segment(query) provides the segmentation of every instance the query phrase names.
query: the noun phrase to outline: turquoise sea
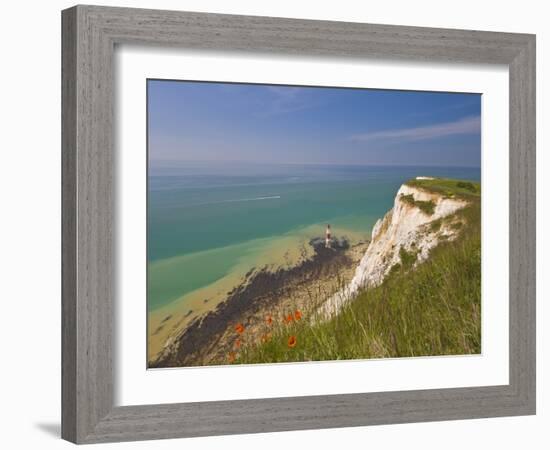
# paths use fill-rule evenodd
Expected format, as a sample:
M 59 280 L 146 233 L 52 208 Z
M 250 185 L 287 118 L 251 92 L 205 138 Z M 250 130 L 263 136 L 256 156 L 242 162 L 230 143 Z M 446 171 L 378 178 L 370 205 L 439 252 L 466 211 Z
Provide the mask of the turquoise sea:
M 274 264 L 292 256 L 294 247 L 316 235 L 322 235 L 325 224 L 330 223 L 335 236 L 347 235 L 353 239 L 368 238 L 373 225 L 392 206 L 396 191 L 403 182 L 417 176 L 439 176 L 480 181 L 480 168 L 368 166 L 247 164 L 241 163 L 179 163 L 149 168 L 148 181 L 147 230 L 148 274 L 148 310 L 154 311 L 194 292 L 208 292 L 207 287 L 230 278 L 233 273 L 237 277 L 256 266 L 270 263 Z

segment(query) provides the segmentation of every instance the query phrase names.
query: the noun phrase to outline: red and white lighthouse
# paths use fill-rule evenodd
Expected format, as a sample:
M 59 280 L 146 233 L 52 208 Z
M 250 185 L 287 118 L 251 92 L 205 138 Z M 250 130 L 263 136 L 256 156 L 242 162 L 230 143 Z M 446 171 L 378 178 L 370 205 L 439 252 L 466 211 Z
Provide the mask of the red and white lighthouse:
M 326 248 L 330 248 L 331 246 L 331 229 L 330 224 L 327 224 L 326 232 L 326 236 L 325 243 Z

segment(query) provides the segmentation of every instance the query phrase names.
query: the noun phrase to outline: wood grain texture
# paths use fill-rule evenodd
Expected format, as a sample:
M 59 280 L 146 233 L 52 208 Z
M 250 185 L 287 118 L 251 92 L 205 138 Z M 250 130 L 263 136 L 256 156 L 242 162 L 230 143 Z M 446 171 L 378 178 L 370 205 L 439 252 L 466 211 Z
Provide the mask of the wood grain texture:
M 77 6 L 63 12 L 62 103 L 63 240 L 62 339 L 63 354 L 62 437 L 73 442 L 85 443 L 259 432 L 531 414 L 535 413 L 535 39 L 533 35 L 318 21 L 86 6 Z M 293 55 L 301 57 L 404 59 L 418 61 L 507 64 L 510 74 L 510 382 L 505 386 L 301 397 L 160 405 L 113 407 L 113 316 L 115 311 L 113 246 L 114 224 L 114 196 L 113 163 L 116 157 L 113 134 L 113 46 L 120 43 L 179 47 L 204 51 L 248 52 Z
M 62 373 L 62 436 L 72 441 L 76 440 L 76 424 L 75 420 L 77 407 L 76 398 L 76 361 L 77 357 L 76 310 L 76 269 L 77 265 L 76 256 L 76 149 L 76 63 L 77 59 L 76 48 L 76 10 L 72 9 L 62 15 L 62 35 L 64 36 L 62 44 L 62 221 Z
M 510 300 L 510 384 L 518 390 L 518 396 L 535 411 L 536 377 L 536 317 L 535 313 L 536 299 L 536 178 L 536 143 L 535 42 L 533 38 L 520 52 L 509 65 L 510 79 L 510 186 L 510 219 L 509 223 L 510 241 L 510 278 L 509 282 Z

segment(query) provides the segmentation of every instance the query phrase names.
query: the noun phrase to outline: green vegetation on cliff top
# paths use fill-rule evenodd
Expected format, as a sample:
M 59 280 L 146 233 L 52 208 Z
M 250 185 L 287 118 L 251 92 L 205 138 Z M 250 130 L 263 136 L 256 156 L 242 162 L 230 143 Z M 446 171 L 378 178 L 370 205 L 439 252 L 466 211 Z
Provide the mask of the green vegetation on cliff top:
M 409 186 L 437 193 L 450 198 L 457 197 L 469 200 L 473 200 L 480 197 L 481 189 L 480 182 L 475 182 L 462 180 L 443 178 L 434 178 L 432 179 L 412 179 L 404 183 Z

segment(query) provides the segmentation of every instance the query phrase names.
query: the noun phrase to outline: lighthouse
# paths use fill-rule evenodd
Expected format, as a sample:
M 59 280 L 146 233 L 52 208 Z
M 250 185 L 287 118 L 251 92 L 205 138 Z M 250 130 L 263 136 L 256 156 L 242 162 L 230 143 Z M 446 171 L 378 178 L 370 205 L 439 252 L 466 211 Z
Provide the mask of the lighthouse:
M 326 248 L 330 248 L 331 246 L 331 229 L 330 224 L 327 224 L 326 230 L 326 234 L 325 243 Z

